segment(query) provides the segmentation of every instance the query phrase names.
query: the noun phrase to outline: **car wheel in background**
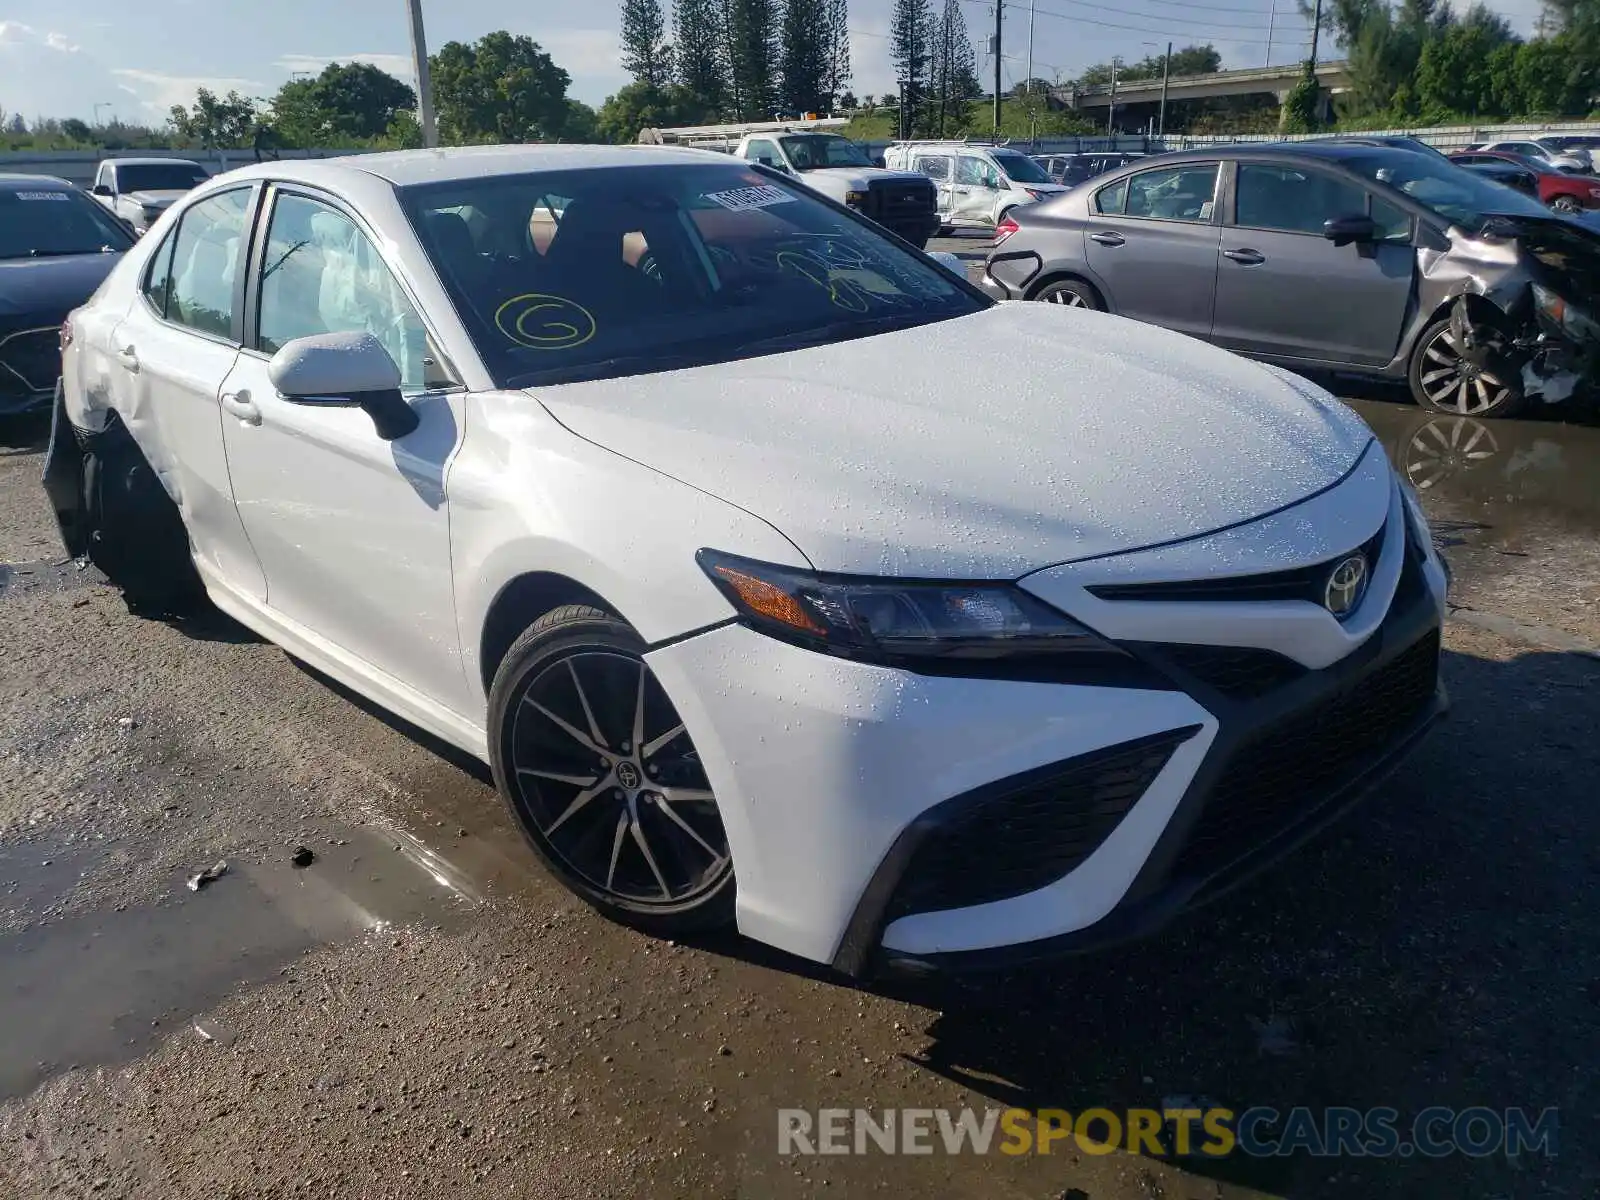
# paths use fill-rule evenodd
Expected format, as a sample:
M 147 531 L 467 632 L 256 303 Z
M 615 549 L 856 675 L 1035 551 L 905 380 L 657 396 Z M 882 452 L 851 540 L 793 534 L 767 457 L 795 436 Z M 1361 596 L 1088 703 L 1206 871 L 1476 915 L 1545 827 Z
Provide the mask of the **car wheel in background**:
M 1576 214 L 1581 211 L 1581 206 L 1577 199 L 1571 196 L 1556 196 L 1550 203 L 1550 209 L 1566 214 Z
M 1439 412 L 1473 417 L 1500 417 L 1513 415 L 1524 401 L 1520 375 L 1504 351 L 1508 340 L 1502 331 L 1482 321 L 1471 324 L 1472 335 L 1483 343 L 1476 362 L 1465 350 L 1466 337 L 1452 317 L 1444 317 L 1430 325 L 1418 339 L 1407 374 L 1413 397 L 1420 406 Z
M 1038 302 L 1103 311 L 1105 307 L 1096 290 L 1086 282 L 1068 279 L 1048 283 L 1033 295 L 1032 299 Z
M 668 936 L 725 926 L 733 919 L 734 877 L 726 835 L 701 761 L 678 713 L 643 658 L 645 644 L 627 624 L 597 608 L 576 605 L 560 607 L 540 618 L 514 642 L 495 674 L 489 702 L 491 764 L 499 792 L 536 854 L 564 885 L 607 916 L 650 933 Z

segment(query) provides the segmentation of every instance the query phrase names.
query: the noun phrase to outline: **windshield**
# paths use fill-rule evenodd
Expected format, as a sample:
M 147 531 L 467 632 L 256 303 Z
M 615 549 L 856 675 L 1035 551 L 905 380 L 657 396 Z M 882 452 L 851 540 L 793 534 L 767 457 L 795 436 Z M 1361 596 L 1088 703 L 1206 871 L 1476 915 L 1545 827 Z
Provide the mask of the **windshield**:
M 699 164 L 598 169 L 473 179 L 401 189 L 401 202 L 499 386 L 515 387 L 660 371 L 854 337 L 966 315 L 987 305 L 943 269 L 892 242 L 869 223 L 827 207 L 804 190 L 741 166 Z
M 209 177 L 204 170 L 192 164 L 174 163 L 155 164 L 123 164 L 118 166 L 116 174 L 118 191 L 122 193 L 139 191 L 190 190 Z
M 1402 152 L 1390 154 L 1355 155 L 1342 160 L 1346 165 L 1365 176 L 1400 192 L 1456 224 L 1475 233 L 1489 214 L 1547 216 L 1547 211 L 1537 201 L 1442 158 Z
M 1046 172 L 1033 160 L 1016 151 L 995 151 L 992 156 L 995 162 L 1010 180 L 1024 184 L 1037 183 L 1046 184 L 1052 182 Z
M 873 165 L 860 146 L 846 138 L 821 135 L 783 137 L 779 140 L 787 158 L 796 170 L 803 171 L 826 167 L 869 167 Z
M 37 188 L 0 189 L 0 259 L 65 256 L 127 250 L 132 244 L 132 237 L 98 204 L 76 190 L 41 182 Z

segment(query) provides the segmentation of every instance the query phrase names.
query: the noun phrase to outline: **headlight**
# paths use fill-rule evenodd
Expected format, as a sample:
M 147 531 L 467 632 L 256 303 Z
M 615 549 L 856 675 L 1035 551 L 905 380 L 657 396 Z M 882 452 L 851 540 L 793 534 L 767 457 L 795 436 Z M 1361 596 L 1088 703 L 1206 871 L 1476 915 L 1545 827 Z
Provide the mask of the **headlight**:
M 1592 316 L 1549 289 L 1534 283 L 1532 290 L 1537 308 L 1542 318 L 1576 341 L 1600 340 L 1600 325 Z
M 1012 584 L 985 582 L 932 582 L 885 580 L 856 576 L 828 576 L 702 550 L 696 559 L 748 625 L 764 633 L 820 651 L 888 663 L 905 661 L 916 670 L 938 660 L 989 660 L 1044 656 L 1084 657 L 1133 664 L 1132 656 Z
M 863 206 L 866 202 L 868 197 L 868 192 L 852 190 L 845 193 L 845 201 L 846 205 L 854 208 Z

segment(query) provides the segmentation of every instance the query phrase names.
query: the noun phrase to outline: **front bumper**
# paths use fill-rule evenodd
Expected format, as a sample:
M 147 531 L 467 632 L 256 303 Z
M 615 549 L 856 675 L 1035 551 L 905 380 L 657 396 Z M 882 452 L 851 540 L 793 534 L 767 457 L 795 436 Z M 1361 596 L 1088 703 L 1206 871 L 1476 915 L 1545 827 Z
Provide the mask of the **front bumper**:
M 1112 634 L 1169 686 L 1089 686 L 927 676 L 816 654 L 731 624 L 650 652 L 649 661 L 689 727 L 721 809 L 738 877 L 737 924 L 753 938 L 856 975 L 886 965 L 925 970 L 1001 966 L 1149 933 L 1185 907 L 1217 896 L 1333 820 L 1393 768 L 1445 709 L 1437 669 L 1445 571 L 1436 553 L 1411 545 L 1392 475 L 1374 472 L 1261 525 L 1267 532 L 1340 510 L 1324 527 L 1358 524 L 1381 548 L 1367 606 L 1345 625 L 1309 604 L 1193 604 L 1182 646 L 1152 640 L 1182 625 L 1171 604 L 1112 603 L 1124 625 Z M 1207 621 L 1230 637 L 1260 637 L 1263 648 L 1244 652 L 1204 632 Z M 1191 544 L 1140 555 L 1195 556 L 1214 565 L 1217 551 Z M 1049 571 L 1024 583 L 1043 595 L 1066 584 Z M 1092 569 L 1111 579 L 1120 566 L 1110 559 Z M 1246 675 L 1276 662 L 1254 685 Z

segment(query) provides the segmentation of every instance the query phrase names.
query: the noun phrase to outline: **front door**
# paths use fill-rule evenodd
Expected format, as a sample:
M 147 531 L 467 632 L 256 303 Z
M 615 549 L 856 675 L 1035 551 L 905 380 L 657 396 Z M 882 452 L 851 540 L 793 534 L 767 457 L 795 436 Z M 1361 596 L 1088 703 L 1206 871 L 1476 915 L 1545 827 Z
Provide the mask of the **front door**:
M 1250 353 L 1365 366 L 1385 366 L 1396 354 L 1410 301 L 1416 264 L 1409 216 L 1375 197 L 1354 181 L 1298 164 L 1242 162 L 1237 166 L 1234 219 L 1223 229 L 1213 338 L 1221 346 Z M 1373 244 L 1336 246 L 1322 235 L 1325 220 L 1369 213 L 1369 202 L 1382 239 Z
M 224 387 L 227 460 L 238 510 L 265 571 L 268 608 L 434 701 L 467 716 L 478 707 L 461 666 L 453 597 L 445 474 L 462 429 L 463 402 L 409 297 L 350 213 L 319 197 L 281 188 L 274 192 L 252 271 L 258 318 Z M 370 331 L 382 341 L 401 369 L 404 393 L 421 420 L 418 430 L 392 443 L 379 439 L 369 416 L 355 405 L 290 402 L 277 393 L 267 374 L 271 355 L 291 340 L 323 332 Z
M 966 227 L 994 227 L 997 223 L 996 214 L 1002 186 L 998 171 L 984 158 L 963 154 L 956 161 L 952 208 L 952 223 Z
M 256 189 L 247 186 L 214 195 L 188 209 L 154 255 L 141 282 L 141 296 L 111 333 L 111 379 L 116 405 L 136 439 L 147 422 L 159 433 L 144 449 L 153 469 L 162 475 L 183 516 L 196 562 L 204 574 L 258 601 L 265 595 L 264 577 L 233 503 L 225 455 L 219 394 L 239 355 L 242 261 Z
M 1202 338 L 1210 337 L 1215 297 L 1220 229 L 1214 220 L 1219 163 L 1189 163 L 1144 171 L 1101 187 L 1089 199 L 1085 249 L 1088 264 L 1103 286 L 1110 307 L 1118 314 L 1160 325 Z

